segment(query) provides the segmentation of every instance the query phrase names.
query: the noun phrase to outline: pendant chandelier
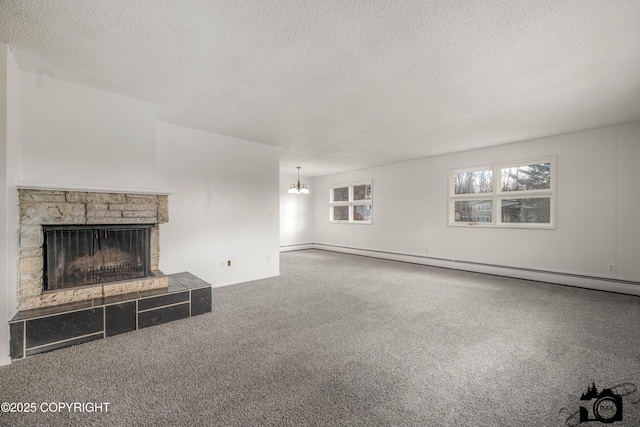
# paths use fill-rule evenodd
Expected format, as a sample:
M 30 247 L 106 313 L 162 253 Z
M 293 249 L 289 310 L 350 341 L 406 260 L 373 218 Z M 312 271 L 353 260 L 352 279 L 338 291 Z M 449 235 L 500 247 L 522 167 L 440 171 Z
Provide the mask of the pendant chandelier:
M 310 192 L 305 184 L 301 184 L 300 179 L 300 175 L 299 175 L 301 167 L 299 166 L 297 167 L 298 171 L 298 178 L 297 183 L 292 184 L 289 189 L 287 193 L 296 194 L 307 194 Z

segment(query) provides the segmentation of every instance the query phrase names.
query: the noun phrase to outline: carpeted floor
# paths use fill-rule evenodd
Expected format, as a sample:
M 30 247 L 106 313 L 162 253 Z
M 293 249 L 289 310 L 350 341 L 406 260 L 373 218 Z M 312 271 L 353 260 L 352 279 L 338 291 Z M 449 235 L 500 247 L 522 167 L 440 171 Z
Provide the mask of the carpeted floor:
M 593 382 L 599 390 L 613 387 L 623 405 L 623 419 L 614 426 L 640 426 L 640 336 L 640 298 L 623 295 L 313 250 L 282 253 L 280 277 L 213 289 L 213 313 L 28 358 L 0 368 L 0 402 L 36 403 L 37 413 L 0 413 L 0 425 L 209 426 L 305 425 L 314 426 L 577 426 L 581 395 Z M 109 402 L 108 412 L 98 413 L 59 411 L 50 402 Z M 54 413 L 41 411 L 42 403 Z

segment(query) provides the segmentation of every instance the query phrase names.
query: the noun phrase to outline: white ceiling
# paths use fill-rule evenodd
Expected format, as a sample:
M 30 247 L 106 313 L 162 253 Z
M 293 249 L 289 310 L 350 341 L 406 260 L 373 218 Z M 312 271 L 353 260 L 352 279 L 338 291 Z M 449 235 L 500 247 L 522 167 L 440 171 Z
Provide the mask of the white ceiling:
M 439 0 L 268 0 L 0 0 L 0 40 L 8 43 L 21 69 L 158 103 L 160 120 L 281 147 L 281 172 L 296 173 L 295 166 L 302 166 L 302 175 L 314 176 L 626 122 L 640 119 L 640 0 Z

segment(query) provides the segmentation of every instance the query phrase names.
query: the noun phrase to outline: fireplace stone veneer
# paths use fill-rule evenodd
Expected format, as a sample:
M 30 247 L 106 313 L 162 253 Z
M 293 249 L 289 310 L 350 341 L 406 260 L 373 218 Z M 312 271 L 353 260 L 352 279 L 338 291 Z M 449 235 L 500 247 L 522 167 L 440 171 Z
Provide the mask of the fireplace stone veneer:
M 19 189 L 19 268 L 18 305 L 19 311 L 113 296 L 123 294 L 168 287 L 168 278 L 158 270 L 160 250 L 159 243 L 159 224 L 168 222 L 168 195 L 55 190 L 33 189 Z M 44 291 L 43 225 L 117 225 L 119 224 L 151 224 L 151 235 L 150 256 L 152 276 L 147 278 L 100 284 L 60 290 Z

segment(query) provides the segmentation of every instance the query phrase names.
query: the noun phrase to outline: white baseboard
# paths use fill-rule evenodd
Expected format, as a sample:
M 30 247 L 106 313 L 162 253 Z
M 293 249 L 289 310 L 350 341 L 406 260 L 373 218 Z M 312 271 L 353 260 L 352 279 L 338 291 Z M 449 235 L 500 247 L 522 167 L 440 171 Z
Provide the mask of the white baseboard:
M 640 282 L 635 282 L 586 276 L 571 274 L 502 266 L 462 261 L 450 260 L 414 255 L 330 245 L 314 243 L 312 247 L 317 249 L 363 256 L 418 264 L 502 276 L 571 286 L 619 293 L 640 296 Z
M 218 283 L 212 284 L 211 287 L 214 288 L 229 286 L 260 280 L 267 279 L 272 277 L 276 277 L 280 275 L 280 273 L 276 274 L 267 276 L 257 276 L 254 278 L 243 279 L 241 280 L 228 282 Z
M 296 251 L 299 250 L 312 249 L 314 244 L 310 243 L 305 243 L 303 244 L 296 244 L 280 246 L 280 252 Z

